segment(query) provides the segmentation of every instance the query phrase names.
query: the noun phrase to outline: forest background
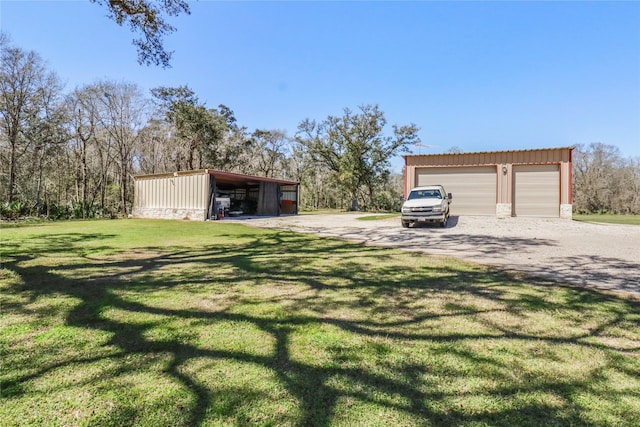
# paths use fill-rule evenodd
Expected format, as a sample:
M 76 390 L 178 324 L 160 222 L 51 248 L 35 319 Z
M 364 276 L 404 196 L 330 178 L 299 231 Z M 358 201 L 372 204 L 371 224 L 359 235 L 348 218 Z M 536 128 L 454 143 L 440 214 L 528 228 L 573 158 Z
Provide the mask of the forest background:
M 227 105 L 207 106 L 189 86 L 153 88 L 147 95 L 133 82 L 101 80 L 65 92 L 60 78 L 49 69 L 38 53 L 14 45 L 6 35 L 0 35 L 0 216 L 6 220 L 35 215 L 53 219 L 127 216 L 131 210 L 133 176 L 204 168 L 284 179 L 300 182 L 300 210 L 331 209 L 381 211 L 398 211 L 403 193 L 403 173 L 392 171 L 390 160 L 420 144 L 417 124 L 389 125 L 382 110 L 376 105 L 362 105 L 325 118 L 301 118 L 295 136 L 278 129 L 247 129 Z M 607 213 L 640 214 L 640 158 L 624 157 L 618 148 L 605 142 L 593 142 L 575 147 L 573 158 L 573 209 L 579 213 Z M 458 147 L 450 147 L 449 152 L 458 152 Z

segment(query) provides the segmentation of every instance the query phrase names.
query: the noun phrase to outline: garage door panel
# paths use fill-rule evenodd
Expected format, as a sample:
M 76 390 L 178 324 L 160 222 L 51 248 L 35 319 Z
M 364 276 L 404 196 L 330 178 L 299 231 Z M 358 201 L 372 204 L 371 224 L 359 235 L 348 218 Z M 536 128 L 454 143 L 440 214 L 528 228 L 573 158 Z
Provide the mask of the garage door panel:
M 558 165 L 529 165 L 527 166 L 514 166 L 514 172 L 513 176 L 514 182 L 513 213 L 517 216 L 559 217 L 560 191 L 560 178 Z
M 451 215 L 495 215 L 496 209 L 496 168 L 490 165 L 489 167 L 421 168 L 416 170 L 416 186 L 437 185 L 443 185 L 448 193 L 453 193 L 453 200 L 451 204 Z

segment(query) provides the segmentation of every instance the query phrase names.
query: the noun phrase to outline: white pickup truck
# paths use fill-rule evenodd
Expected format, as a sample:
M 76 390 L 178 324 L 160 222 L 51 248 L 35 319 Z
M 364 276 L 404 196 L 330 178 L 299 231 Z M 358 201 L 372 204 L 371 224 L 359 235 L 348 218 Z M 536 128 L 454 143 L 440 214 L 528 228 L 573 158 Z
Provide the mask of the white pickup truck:
M 412 189 L 402 207 L 401 223 L 404 228 L 408 227 L 417 223 L 431 223 L 435 222 L 439 223 L 442 227 L 446 227 L 449 216 L 449 208 L 452 198 L 452 193 L 446 193 L 444 187 L 440 185 L 432 185 L 419 187 Z

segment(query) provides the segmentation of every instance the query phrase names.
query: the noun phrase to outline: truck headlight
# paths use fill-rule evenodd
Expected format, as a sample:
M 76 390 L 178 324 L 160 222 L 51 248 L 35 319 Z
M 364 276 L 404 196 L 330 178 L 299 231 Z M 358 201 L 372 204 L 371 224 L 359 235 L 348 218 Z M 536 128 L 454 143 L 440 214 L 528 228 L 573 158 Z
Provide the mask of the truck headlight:
M 403 207 L 401 210 L 402 213 L 409 213 L 412 211 L 410 210 L 412 209 Z
M 434 207 L 433 208 L 433 212 L 440 212 L 442 211 L 442 207 L 440 206 L 436 206 Z

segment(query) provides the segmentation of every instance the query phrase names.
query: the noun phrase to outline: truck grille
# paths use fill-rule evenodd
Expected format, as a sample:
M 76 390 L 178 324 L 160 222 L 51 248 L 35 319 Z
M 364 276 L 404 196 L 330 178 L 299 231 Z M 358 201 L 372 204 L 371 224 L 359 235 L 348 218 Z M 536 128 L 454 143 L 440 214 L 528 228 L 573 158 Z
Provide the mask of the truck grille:
M 414 207 L 409 210 L 412 212 L 432 212 L 434 208 L 430 207 Z

